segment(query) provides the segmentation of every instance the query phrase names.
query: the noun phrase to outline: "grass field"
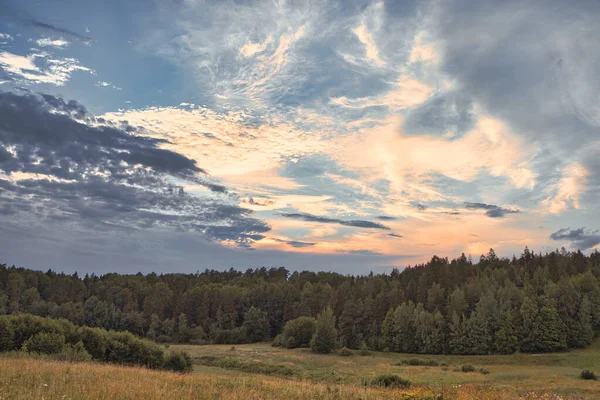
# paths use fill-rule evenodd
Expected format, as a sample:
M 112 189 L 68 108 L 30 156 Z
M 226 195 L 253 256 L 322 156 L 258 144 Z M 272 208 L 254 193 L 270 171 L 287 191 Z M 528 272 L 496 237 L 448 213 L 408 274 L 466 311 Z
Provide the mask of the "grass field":
M 91 363 L 71 363 L 10 356 L 0 357 L 0 400 L 15 399 L 224 399 L 341 399 L 345 400 L 396 399 L 402 400 L 493 399 L 600 399 L 600 381 L 583 381 L 577 377 L 582 369 L 600 370 L 600 340 L 585 350 L 539 355 L 486 356 L 421 356 L 387 353 L 372 353 L 368 356 L 315 355 L 305 349 L 287 350 L 263 344 L 233 346 L 170 346 L 170 348 L 188 351 L 196 361 L 194 373 L 185 375 L 137 368 Z M 365 387 L 363 383 L 382 373 L 398 374 L 414 383 L 411 387 L 404 389 L 385 389 Z M 394 365 L 410 358 L 443 362 L 449 366 L 416 366 Z M 476 372 L 467 373 L 455 371 L 465 364 L 489 370 L 489 375 Z M 201 364 L 221 365 L 216 367 Z
M 170 347 L 187 351 L 195 361 L 195 371 L 205 374 L 227 371 L 233 376 L 245 376 L 253 370 L 294 380 L 301 380 L 348 385 L 360 385 L 380 374 L 390 373 L 399 375 L 417 385 L 425 385 L 435 390 L 467 385 L 493 388 L 502 392 L 523 395 L 532 392 L 538 393 L 557 394 L 562 397 L 600 399 L 600 381 L 586 381 L 578 378 L 582 368 L 600 372 L 600 340 L 596 340 L 589 348 L 558 353 L 479 356 L 438 356 L 373 352 L 368 356 L 360 356 L 357 352 L 351 357 L 312 354 L 308 349 L 290 349 L 274 348 L 267 344 L 239 345 L 233 351 L 230 345 L 191 346 L 179 345 Z M 448 366 L 408 366 L 395 364 L 411 358 L 437 361 Z M 459 371 L 466 364 L 474 365 L 476 372 L 466 373 Z M 489 374 L 478 373 L 481 368 L 488 370 Z M 199 363 L 221 366 L 207 366 Z

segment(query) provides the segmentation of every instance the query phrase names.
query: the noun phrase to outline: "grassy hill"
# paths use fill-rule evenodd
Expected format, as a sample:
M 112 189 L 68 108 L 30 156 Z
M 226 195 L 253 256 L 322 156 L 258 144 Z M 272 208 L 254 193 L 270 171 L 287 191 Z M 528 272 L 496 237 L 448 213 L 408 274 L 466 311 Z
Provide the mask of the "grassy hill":
M 600 340 L 587 349 L 539 355 L 521 354 L 505 356 L 421 356 L 386 353 L 374 353 L 364 356 L 317 355 L 305 349 L 288 350 L 259 344 L 237 346 L 232 350 L 232 346 L 170 346 L 188 351 L 195 360 L 194 373 L 185 375 L 148 369 L 91 363 L 71 363 L 20 357 L 9 355 L 0 358 L 0 399 L 7 399 L 187 399 L 365 399 L 466 399 L 600 399 L 600 382 L 578 379 L 581 369 L 600 371 Z M 390 389 L 369 387 L 364 384 L 379 374 L 396 374 L 410 380 L 414 385 L 405 389 Z M 410 359 L 440 362 L 441 366 L 395 365 Z M 465 364 L 473 365 L 477 371 L 468 373 L 457 371 Z M 479 368 L 489 370 L 488 374 L 478 373 Z

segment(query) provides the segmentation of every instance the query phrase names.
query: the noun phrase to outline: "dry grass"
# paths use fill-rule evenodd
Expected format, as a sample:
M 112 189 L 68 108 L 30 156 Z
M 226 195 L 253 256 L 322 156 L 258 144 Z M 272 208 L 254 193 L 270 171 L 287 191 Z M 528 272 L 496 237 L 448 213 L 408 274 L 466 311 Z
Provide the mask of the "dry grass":
M 0 399 L 42 399 L 46 400 L 59 399 L 84 399 L 88 400 L 111 399 L 230 399 L 234 400 L 265 399 L 342 399 L 346 400 L 395 399 L 403 400 L 436 399 L 441 394 L 443 399 L 496 399 L 500 400 L 520 398 L 509 391 L 495 391 L 475 386 L 466 386 L 459 388 L 432 389 L 425 387 L 410 388 L 405 390 L 394 390 L 367 388 L 352 385 L 318 384 L 305 381 L 291 381 L 255 375 L 203 374 L 199 373 L 184 375 L 137 368 L 87 363 L 77 364 L 35 359 L 9 358 L 0 358 Z
M 324 355 L 314 354 L 306 349 L 290 349 L 274 348 L 267 344 L 237 345 L 235 351 L 230 350 L 231 346 L 217 345 L 198 346 L 176 345 L 170 348 L 188 351 L 194 360 L 204 356 L 230 359 L 246 362 L 256 362 L 285 366 L 294 370 L 294 375 L 284 378 L 292 380 L 309 380 L 314 382 L 359 386 L 361 382 L 372 379 L 379 374 L 396 374 L 409 380 L 416 385 L 425 385 L 439 391 L 449 390 L 460 385 L 462 391 L 466 387 L 487 387 L 498 392 L 518 393 L 525 397 L 534 398 L 532 393 L 552 395 L 556 394 L 562 398 L 584 399 L 600 399 L 600 384 L 596 381 L 585 381 L 578 378 L 582 368 L 600 372 L 600 340 L 596 340 L 594 344 L 584 349 L 578 349 L 558 353 L 475 356 L 419 355 L 371 352 L 369 356 L 342 357 L 335 355 Z M 438 367 L 395 365 L 400 361 L 415 357 L 447 363 L 449 367 L 445 369 Z M 194 370 L 203 374 L 228 374 L 233 377 L 249 375 L 243 371 L 196 365 Z M 482 367 L 490 372 L 487 376 L 477 372 L 471 373 L 460 372 L 461 365 L 471 364 L 478 370 Z

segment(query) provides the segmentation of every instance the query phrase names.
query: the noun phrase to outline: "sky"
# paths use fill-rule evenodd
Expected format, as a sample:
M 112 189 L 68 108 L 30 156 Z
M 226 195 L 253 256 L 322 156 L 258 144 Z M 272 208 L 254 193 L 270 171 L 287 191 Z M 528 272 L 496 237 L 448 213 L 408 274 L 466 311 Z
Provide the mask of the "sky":
M 457 0 L 387 1 L 213 1 L 191 0 L 148 1 L 0 0 L 0 262 L 38 269 L 71 272 L 195 272 L 199 270 L 285 266 L 291 270 L 322 270 L 356 274 L 379 273 L 429 260 L 434 255 L 452 258 L 464 253 L 475 260 L 492 248 L 501 256 L 519 255 L 526 246 L 541 253 L 563 247 L 590 252 L 600 246 L 600 1 L 461 1 Z

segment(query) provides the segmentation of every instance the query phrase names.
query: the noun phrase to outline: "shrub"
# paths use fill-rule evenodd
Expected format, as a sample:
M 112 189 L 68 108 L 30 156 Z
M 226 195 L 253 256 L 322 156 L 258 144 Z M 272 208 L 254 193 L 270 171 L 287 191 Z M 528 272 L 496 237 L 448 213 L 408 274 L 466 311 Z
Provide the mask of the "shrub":
M 171 336 L 165 335 L 160 335 L 156 338 L 156 342 L 161 343 L 169 343 L 173 342 L 173 340 Z
M 338 354 L 341 356 L 351 356 L 353 355 L 352 351 L 345 347 L 343 347 Z
M 278 334 L 271 343 L 272 347 L 282 347 L 282 335 L 280 334 Z
M 66 344 L 62 351 L 56 355 L 57 359 L 62 361 L 77 362 L 83 362 L 89 361 L 93 358 L 86 350 L 83 344 L 84 343 L 80 341 L 73 345 L 69 344 Z
M 435 360 L 426 360 L 415 358 L 409 358 L 411 359 L 403 360 L 402 360 L 395 364 L 397 365 L 420 366 L 438 366 L 440 365 L 439 361 Z
M 441 361 L 440 366 L 444 367 L 448 367 L 448 364 L 446 362 L 442 362 Z
M 39 332 L 34 335 L 25 342 L 26 347 L 28 352 L 34 353 L 49 354 L 56 354 L 60 353 L 63 349 L 65 345 L 65 340 L 64 335 L 59 333 L 55 333 Z
M 486 375 L 490 373 L 490 371 L 486 369 L 482 368 L 480 368 L 479 370 L 479 374 L 480 373 L 484 375 Z
M 595 373 L 589 370 L 583 370 L 580 375 L 580 378 L 586 380 L 597 380 L 597 377 Z
M 316 319 L 309 317 L 299 317 L 286 323 L 283 329 L 282 336 L 282 344 L 284 343 L 287 348 L 308 347 L 315 330 Z
M 367 356 L 370 354 L 369 349 L 366 343 L 363 341 L 360 346 L 359 353 L 362 356 Z
M 461 367 L 461 371 L 466 373 L 473 372 L 475 371 L 475 367 L 469 364 L 468 365 L 464 365 Z
M 10 350 L 14 349 L 13 344 L 14 331 L 8 319 L 6 318 L 0 318 L 0 352 L 10 351 Z
M 371 386 L 390 387 L 409 387 L 411 382 L 396 375 L 389 375 L 383 374 L 385 375 L 380 375 L 373 379 L 370 383 Z
M 170 352 L 165 358 L 163 364 L 163 369 L 178 372 L 184 373 L 191 372 L 193 368 L 191 359 L 189 355 L 185 352 Z
M 241 327 L 239 328 L 230 329 L 224 330 L 219 329 L 212 332 L 211 331 L 211 335 L 215 344 L 242 344 L 248 342 L 247 333 L 246 327 Z

